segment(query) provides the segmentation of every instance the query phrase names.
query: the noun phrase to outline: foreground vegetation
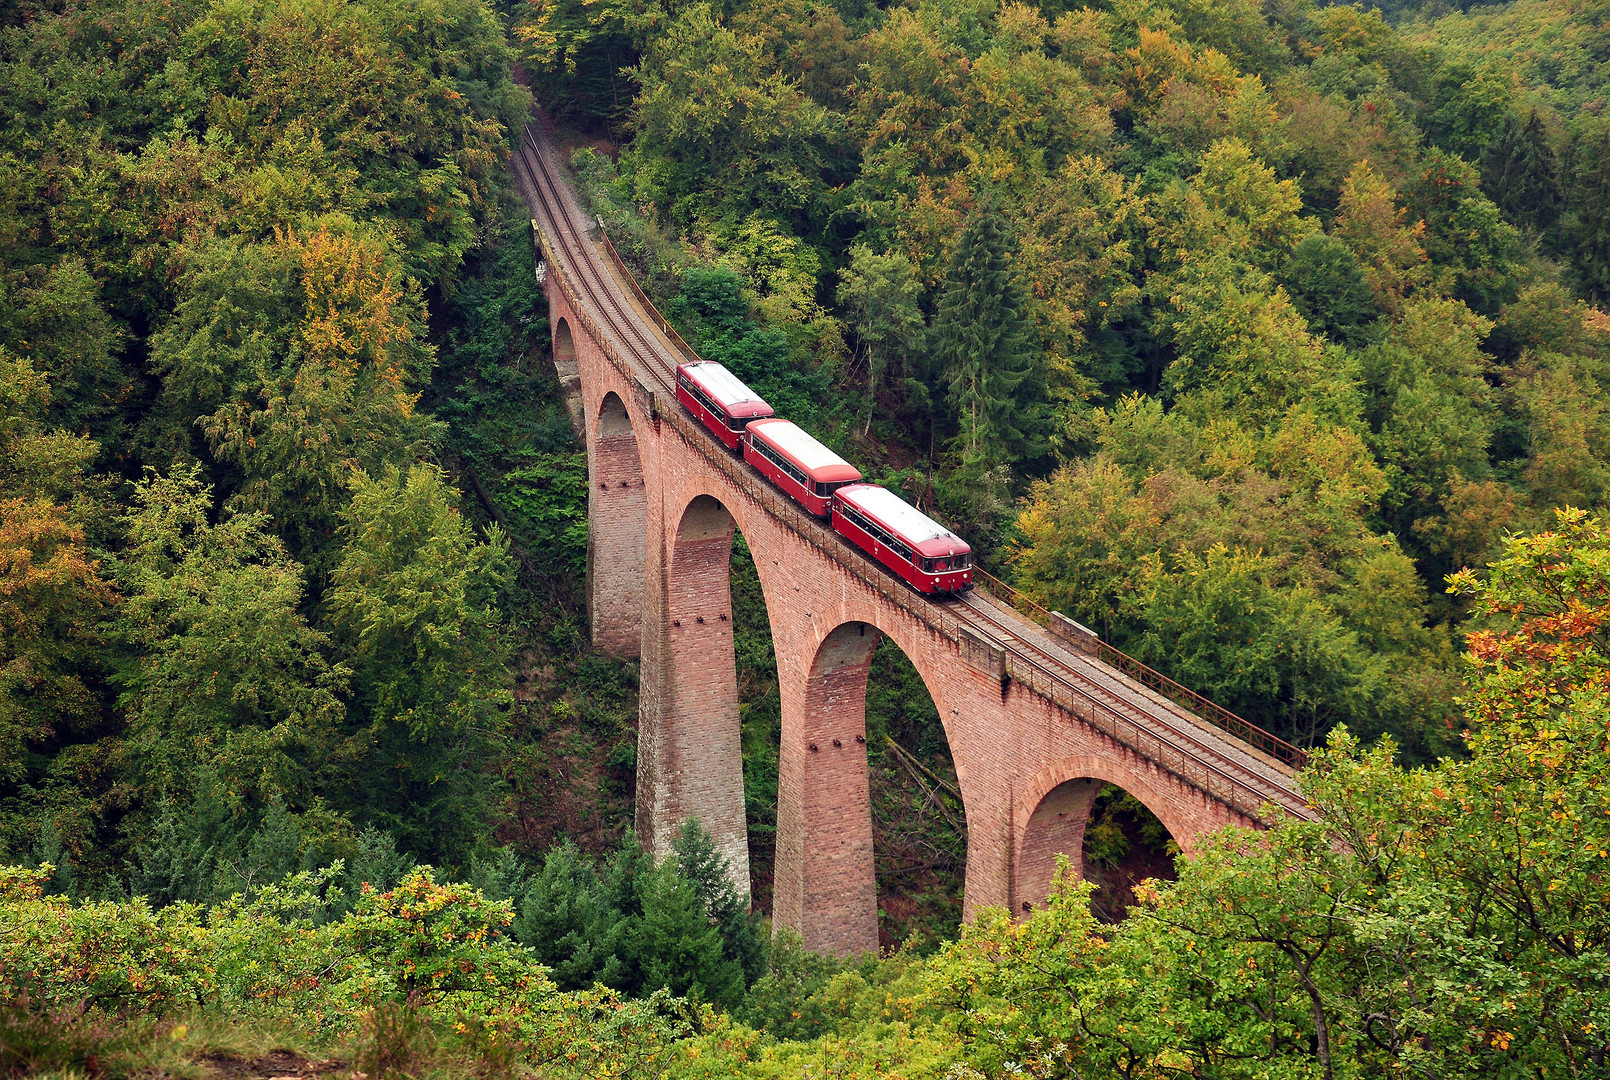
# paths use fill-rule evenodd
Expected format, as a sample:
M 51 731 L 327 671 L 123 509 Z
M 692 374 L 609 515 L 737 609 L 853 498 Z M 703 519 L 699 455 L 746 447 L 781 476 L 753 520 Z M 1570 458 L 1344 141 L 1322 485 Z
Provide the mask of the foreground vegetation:
M 171 1034 L 176 1022 L 290 1022 L 348 1053 L 392 1055 L 374 1075 L 418 1075 L 423 1064 L 544 1076 L 1279 1077 L 1601 1076 L 1610 1043 L 1610 536 L 1595 518 L 1563 511 L 1556 531 L 1509 540 L 1491 575 L 1457 580 L 1485 628 L 1470 637 L 1471 690 L 1463 703 L 1469 757 L 1405 770 L 1388 742 L 1371 749 L 1338 732 L 1302 778 L 1310 801 L 1324 816 L 1267 831 L 1226 830 L 1181 864 L 1178 881 L 1147 883 L 1117 927 L 1101 928 L 1089 910 L 1090 886 L 1060 876 L 1051 904 L 1021 923 L 986 911 L 954 941 L 926 960 L 910 952 L 846 967 L 775 946 L 762 976 L 722 1013 L 661 991 L 633 1001 L 605 988 L 563 991 L 554 980 L 587 983 L 580 947 L 554 958 L 553 911 L 575 912 L 588 901 L 549 908 L 549 921 L 521 945 L 509 902 L 411 870 L 393 889 L 339 888 L 339 870 L 296 875 L 208 908 L 185 903 L 154 911 L 144 900 L 75 904 L 43 894 L 49 871 L 6 870 L 0 879 L 0 997 L 9 1002 L 0 1067 L 81 1067 L 99 1049 L 74 1033 L 118 1027 Z M 655 895 L 686 889 L 663 868 L 638 879 L 642 918 L 603 951 L 615 961 L 645 947 L 662 962 L 699 969 L 698 946 L 650 914 L 669 910 Z M 724 920 L 720 899 L 706 894 L 701 922 L 712 939 Z M 577 875 L 552 859 L 539 888 L 564 889 Z M 696 881 L 713 852 L 684 848 L 682 871 Z

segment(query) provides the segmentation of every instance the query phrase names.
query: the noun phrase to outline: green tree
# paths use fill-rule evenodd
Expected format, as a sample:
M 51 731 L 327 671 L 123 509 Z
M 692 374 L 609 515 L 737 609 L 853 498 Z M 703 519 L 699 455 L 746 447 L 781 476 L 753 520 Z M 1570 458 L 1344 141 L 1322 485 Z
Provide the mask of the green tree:
M 960 468 L 976 485 L 1003 466 L 1010 466 L 1042 454 L 1043 422 L 1040 405 L 1044 381 L 1043 362 L 1033 345 L 1025 291 L 1016 274 L 1006 223 L 997 208 L 986 206 L 977 211 L 956 241 L 938 297 L 932 328 L 935 372 L 943 382 L 956 431 L 950 445 Z
M 740 909 L 723 861 L 715 857 L 707 835 L 695 826 L 679 844 L 683 853 L 657 865 L 639 849 L 635 834 L 629 828 L 601 871 L 568 841 L 550 850 L 539 873 L 522 897 L 513 930 L 553 971 L 559 986 L 580 989 L 598 983 L 643 997 L 661 988 L 733 1008 L 744 992 L 746 964 L 760 971 L 760 947 L 749 912 Z
M 632 108 L 635 137 L 630 154 L 637 181 L 662 198 L 680 224 L 701 216 L 719 217 L 723 212 L 760 213 L 799 225 L 825 192 L 824 167 L 842 126 L 835 116 L 807 97 L 790 78 L 769 68 L 762 40 L 740 35 L 723 24 L 709 3 L 694 3 L 682 10 L 655 36 L 634 74 L 643 87 Z
M 130 391 L 129 381 L 116 357 L 126 335 L 104 308 L 100 287 L 82 256 L 69 255 L 25 285 L 0 317 L 0 340 L 19 356 L 28 360 L 54 387 L 46 420 L 76 431 L 91 427 L 106 434 L 115 434 L 117 402 Z
M 1488 450 L 1495 418 L 1494 394 L 1485 377 L 1490 362 L 1479 349 L 1492 324 L 1457 301 L 1422 297 L 1409 304 L 1382 344 L 1371 349 L 1363 361 L 1367 388 L 1372 392 L 1376 447 L 1392 486 L 1387 502 L 1404 532 L 1416 519 L 1433 516 L 1454 475 L 1476 481 L 1488 475 Z
M 396 835 L 406 849 L 425 859 L 469 850 L 486 807 L 485 757 L 508 706 L 508 627 L 497 605 L 513 574 L 506 539 L 495 527 L 479 542 L 457 510 L 457 495 L 437 468 L 416 464 L 405 471 L 391 466 L 376 478 L 360 472 L 352 482 L 352 500 L 342 513 L 342 548 L 324 602 L 341 657 L 352 671 L 353 700 L 348 716 L 357 723 L 348 744 L 349 797 L 358 813 Z
M 750 912 L 748 902 L 738 892 L 732 881 L 729 862 L 716 848 L 712 838 L 694 818 L 683 823 L 673 844 L 678 870 L 692 887 L 710 921 L 718 928 L 726 961 L 737 965 L 745 985 L 753 983 L 765 970 L 766 944 L 759 919 Z
M 1358 346 L 1369 342 L 1374 322 L 1380 313 L 1366 279 L 1353 252 L 1341 241 L 1322 233 L 1304 237 L 1293 250 L 1282 277 L 1296 308 L 1307 320 L 1311 329 L 1339 343 Z
M 153 361 L 164 377 L 164 399 L 150 438 L 169 454 L 183 458 L 192 452 L 188 427 L 198 428 L 223 471 L 232 505 L 269 514 L 295 554 L 325 570 L 325 552 L 351 468 L 377 470 L 388 462 L 419 457 L 439 435 L 439 425 L 416 409 L 419 387 L 434 360 L 434 350 L 420 341 L 418 295 L 403 282 L 387 241 L 370 230 L 336 222 L 302 235 L 283 230 L 267 245 L 223 241 L 206 247 L 189 273 L 185 300 L 153 341 Z
M 1532 109 L 1524 121 L 1513 112 L 1507 117 L 1500 133 L 1486 148 L 1481 159 L 1483 188 L 1510 220 L 1538 232 L 1550 229 L 1558 218 L 1562 197 L 1558 156 L 1538 110 Z
M 49 380 L 25 358 L 13 356 L 0 344 L 0 489 L 15 495 L 45 499 L 69 509 L 74 522 L 94 534 L 106 533 L 105 507 L 110 497 L 107 480 L 89 472 L 100 452 L 99 444 L 85 436 L 45 426 L 54 394 Z
M 532 949 L 562 990 L 584 989 L 596 983 L 620 987 L 626 976 L 621 958 L 621 913 L 606 901 L 594 864 L 567 840 L 549 848 L 540 871 L 518 899 L 518 914 L 512 928 L 518 939 Z M 635 855 L 636 840 L 633 834 L 629 839 Z
M 1335 611 L 1310 589 L 1276 586 L 1276 568 L 1264 555 L 1214 546 L 1202 556 L 1183 553 L 1165 563 L 1159 561 L 1145 575 L 1137 603 L 1146 628 L 1133 645 L 1139 656 L 1233 711 L 1297 744 L 1313 746 L 1338 722 L 1358 722 L 1379 729 L 1372 707 L 1382 672 Z
M 919 345 L 925 326 L 919 302 L 923 291 L 909 260 L 897 252 L 879 254 L 862 244 L 851 248 L 849 264 L 840 271 L 837 298 L 849 314 L 860 352 L 866 363 L 867 405 L 863 434 L 868 433 L 878 406 L 878 394 L 891 368 L 897 378 L 907 370 L 908 359 Z
M 1579 293 L 1594 303 L 1610 301 L 1610 121 L 1583 117 L 1573 137 L 1567 170 L 1568 180 L 1564 214 L 1560 226 L 1563 247 L 1569 258 Z
M 1482 315 L 1495 315 L 1502 305 L 1514 299 L 1526 275 L 1523 259 L 1523 244 L 1518 230 L 1504 220 L 1497 206 L 1481 192 L 1477 170 L 1460 157 L 1433 148 L 1421 163 L 1420 176 L 1408 190 L 1410 209 L 1426 223 L 1423 244 L 1442 286 Z
M 216 525 L 211 522 L 212 492 L 193 467 L 149 476 L 135 487 L 132 510 L 124 520 L 130 546 L 117 565 L 117 580 L 125 597 L 116 623 L 119 636 L 134 656 L 119 699 L 129 723 L 130 780 L 153 805 L 161 796 L 187 803 L 203 769 L 236 799 L 259 805 L 274 797 L 307 806 L 344 714 L 342 699 L 349 670 L 329 662 L 330 639 L 305 621 L 303 573 L 259 512 L 232 514 Z
M 1427 132 L 1437 146 L 1472 161 L 1479 159 L 1485 149 L 1501 138 L 1518 89 L 1518 81 L 1512 73 L 1497 65 L 1478 66 L 1462 60 L 1455 60 L 1444 65 L 1433 77 L 1428 114 L 1424 120 Z

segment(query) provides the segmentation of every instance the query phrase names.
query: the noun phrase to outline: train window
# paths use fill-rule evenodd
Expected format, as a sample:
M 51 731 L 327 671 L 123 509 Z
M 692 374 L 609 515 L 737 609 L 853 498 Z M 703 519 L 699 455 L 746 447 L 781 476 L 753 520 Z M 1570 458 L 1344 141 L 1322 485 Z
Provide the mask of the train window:
M 751 438 L 751 442 L 760 454 L 800 485 L 809 489 L 808 478 L 795 466 L 784 458 L 762 439 Z
M 735 432 L 741 432 L 745 431 L 749 421 L 747 418 L 733 417 L 728 417 L 728 425 L 730 429 Z
M 708 411 L 719 415 L 719 411 L 708 397 L 698 385 L 689 380 L 684 383 L 690 395 L 702 406 Z

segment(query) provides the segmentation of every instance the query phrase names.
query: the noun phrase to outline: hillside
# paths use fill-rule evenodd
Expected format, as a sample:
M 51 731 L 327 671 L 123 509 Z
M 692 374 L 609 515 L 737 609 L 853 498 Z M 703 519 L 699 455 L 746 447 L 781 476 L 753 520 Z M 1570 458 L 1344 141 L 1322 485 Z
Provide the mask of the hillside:
M 1610 494 L 1610 145 L 1603 5 L 1571 0 L 1381 12 L 1295 0 L 1135 0 L 1098 4 L 836 0 L 18 0 L 0 20 L 0 1074 L 265 1076 L 276 1060 L 319 1075 L 670 1075 L 1129 1076 L 1596 1075 L 1609 1052 L 1605 967 L 1606 502 Z M 1047 913 L 959 928 L 966 822 L 939 717 L 909 660 L 887 643 L 876 656 L 867 719 L 883 947 L 893 955 L 848 965 L 807 955 L 768 932 L 779 710 L 764 597 L 741 539 L 731 561 L 755 908 L 741 902 L 698 828 L 658 867 L 632 836 L 638 668 L 596 654 L 586 637 L 587 463 L 560 396 L 525 215 L 506 175 L 507 151 L 535 106 L 559 127 L 581 194 L 682 334 L 852 461 L 968 538 L 993 573 L 1217 702 L 1317 754 L 1302 783 L 1328 821 L 1220 837 L 1176 863 L 1151 815 L 1115 788 L 1099 801 L 1084 850 L 1100 891 L 1069 881 Z

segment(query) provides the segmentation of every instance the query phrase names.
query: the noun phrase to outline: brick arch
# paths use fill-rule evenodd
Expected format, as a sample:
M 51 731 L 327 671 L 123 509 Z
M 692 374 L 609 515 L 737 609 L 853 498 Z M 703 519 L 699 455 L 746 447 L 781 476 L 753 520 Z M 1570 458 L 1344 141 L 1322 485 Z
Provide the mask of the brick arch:
M 619 657 L 634 657 L 640 650 L 647 504 L 643 463 L 636 428 L 622 398 L 612 390 L 605 390 L 587 422 L 587 444 L 589 472 L 587 590 L 589 617 L 593 640 L 600 652 Z
M 577 360 L 577 353 L 573 334 L 567 319 L 561 317 L 553 321 L 553 343 L 552 350 L 554 359 L 558 363 L 564 363 L 575 364 Z
M 950 706 L 946 682 L 940 673 L 945 666 L 954 664 L 954 655 L 948 655 L 947 643 L 941 643 L 930 631 L 907 618 L 893 617 L 880 605 L 854 599 L 830 605 L 812 620 L 813 648 L 818 648 L 839 627 L 847 623 L 865 623 L 893 641 L 917 671 L 938 711 L 947 741 L 954 744 L 956 733 L 954 726 L 956 713 Z
M 755 508 L 746 500 L 734 499 L 732 490 L 710 482 L 708 477 L 699 476 L 684 483 L 666 499 L 666 521 L 675 524 L 667 537 L 667 544 L 675 544 L 687 515 L 695 505 L 706 501 L 717 504 L 730 520 L 728 542 L 733 531 L 744 536 L 757 570 L 769 620 L 775 624 L 779 621 L 773 617 L 774 598 L 784 586 L 783 581 L 788 575 L 782 571 L 779 561 L 765 558 L 767 550 L 780 546 L 773 539 L 774 528 L 763 514 L 755 514 Z
M 628 411 L 622 398 L 613 390 L 609 390 L 604 393 L 597 411 L 597 437 L 603 438 L 633 435 L 635 444 L 635 429 Z
M 1178 781 L 1154 769 L 1135 766 L 1118 758 L 1083 755 L 1062 759 L 1040 770 L 1025 784 L 1018 802 L 1014 834 L 1019 838 L 1014 856 L 1014 895 L 1020 916 L 1042 905 L 1048 896 L 1058 853 L 1068 856 L 1074 875 L 1083 875 L 1082 845 L 1093 802 L 1102 787 L 1110 782 L 1132 795 L 1159 819 L 1172 838 L 1187 854 L 1204 827 L 1193 798 L 1181 801 Z
M 810 949 L 849 957 L 878 948 L 879 936 L 866 736 L 866 701 L 871 660 L 878 641 L 888 636 L 912 662 L 937 707 L 948 743 L 952 733 L 942 681 L 933 676 L 933 645 L 912 634 L 909 622 L 888 618 L 874 606 L 851 601 L 833 605 L 812 620 L 807 648 L 800 651 L 792 688 L 785 685 L 782 741 L 779 750 L 778 871 L 774 911 L 778 924 L 796 927 Z

